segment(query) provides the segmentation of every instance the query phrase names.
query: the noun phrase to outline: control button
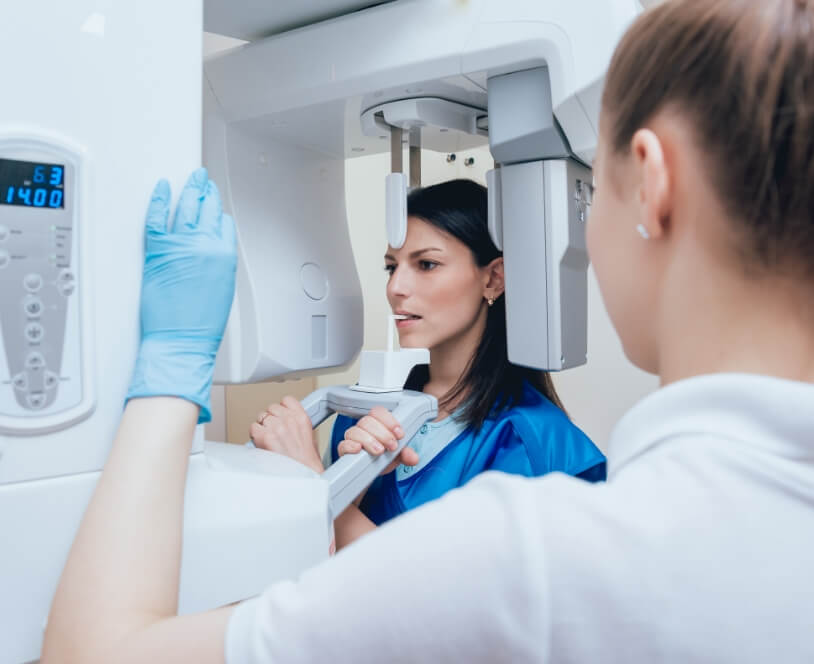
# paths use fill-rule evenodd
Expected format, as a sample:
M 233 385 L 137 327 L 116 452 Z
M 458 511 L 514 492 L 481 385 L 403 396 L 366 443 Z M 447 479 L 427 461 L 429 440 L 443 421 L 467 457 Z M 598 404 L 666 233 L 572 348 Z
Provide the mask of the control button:
M 9 252 L 3 249 L 0 249 L 0 269 L 5 268 L 10 261 L 10 257 Z
M 28 379 L 26 373 L 19 373 L 12 378 L 12 383 L 15 389 L 22 391 L 28 390 Z
M 38 292 L 41 288 L 43 283 L 42 278 L 39 274 L 31 273 L 26 275 L 23 282 L 25 289 L 32 293 Z
M 36 322 L 32 322 L 25 326 L 25 335 L 27 339 L 31 342 L 40 342 L 44 334 L 44 330 L 43 326 Z
M 45 358 L 41 353 L 37 352 L 32 352 L 27 355 L 25 362 L 25 366 L 29 369 L 37 370 L 45 366 Z
M 36 317 L 40 315 L 42 311 L 43 306 L 42 302 L 39 298 L 32 296 L 28 296 L 25 300 L 23 305 L 25 310 L 26 314 L 31 317 Z
M 57 280 L 57 288 L 62 295 L 66 297 L 72 294 L 75 289 L 75 276 L 70 269 L 62 269 L 58 275 Z
M 59 377 L 55 373 L 50 371 L 46 371 L 45 373 L 43 382 L 46 389 L 50 390 L 55 388 L 59 381 Z
M 8 228 L 5 226 L 0 224 L 0 242 L 5 242 L 8 238 L 10 233 Z
M 32 393 L 27 396 L 27 402 L 31 409 L 39 409 L 43 407 L 45 403 L 46 399 L 45 394 L 41 393 Z

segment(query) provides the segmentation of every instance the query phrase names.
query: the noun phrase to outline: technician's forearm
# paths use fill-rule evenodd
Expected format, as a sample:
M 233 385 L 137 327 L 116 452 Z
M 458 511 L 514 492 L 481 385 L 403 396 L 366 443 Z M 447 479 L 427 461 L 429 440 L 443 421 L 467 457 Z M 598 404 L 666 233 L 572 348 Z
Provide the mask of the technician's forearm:
M 337 549 L 341 549 L 362 536 L 376 529 L 376 525 L 362 513 L 360 509 L 354 505 L 350 505 L 334 522 L 335 533 Z
M 53 603 L 43 650 L 43 661 L 94 661 L 97 654 L 107 651 L 136 631 L 176 612 L 180 566 L 185 478 L 198 407 L 185 400 L 167 397 L 131 400 L 127 406 L 110 455 L 76 537 Z

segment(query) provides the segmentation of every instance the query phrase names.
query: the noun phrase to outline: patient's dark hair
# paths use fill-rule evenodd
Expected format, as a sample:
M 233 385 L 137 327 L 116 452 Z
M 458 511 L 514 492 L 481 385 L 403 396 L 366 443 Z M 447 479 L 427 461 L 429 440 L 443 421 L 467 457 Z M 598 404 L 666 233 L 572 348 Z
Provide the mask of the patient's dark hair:
M 441 406 L 463 397 L 460 419 L 477 430 L 488 417 L 496 415 L 521 399 L 524 380 L 529 383 L 559 408 L 563 407 L 548 373 L 511 364 L 508 359 L 507 348 L 505 297 L 501 295 L 488 310 L 486 326 L 478 348 L 458 382 L 441 400 Z M 418 217 L 460 241 L 469 248 L 476 264 L 482 268 L 502 255 L 492 241 L 488 231 L 487 214 L 487 188 L 469 180 L 459 179 L 412 191 L 408 197 L 408 216 Z M 413 370 L 406 384 L 407 389 L 422 389 L 429 378 L 428 366 L 424 365 Z

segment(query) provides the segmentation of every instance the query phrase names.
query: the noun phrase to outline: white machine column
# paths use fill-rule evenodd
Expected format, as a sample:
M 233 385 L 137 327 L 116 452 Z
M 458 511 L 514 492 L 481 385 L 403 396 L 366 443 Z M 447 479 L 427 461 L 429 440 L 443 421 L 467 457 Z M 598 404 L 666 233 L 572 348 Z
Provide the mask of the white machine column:
M 139 340 L 139 300 L 144 241 L 144 215 L 151 190 L 159 177 L 168 177 L 177 198 L 189 173 L 201 163 L 202 0 L 122 2 L 31 0 L 4 12 L 0 27 L 0 58 L 3 63 L 3 94 L 0 109 L 0 623 L 0 664 L 36 661 L 51 601 L 72 541 L 120 421 Z M 296 463 L 269 454 L 211 442 L 191 457 L 186 496 L 180 611 L 203 610 L 254 595 L 277 578 L 290 577 L 328 555 L 330 540 L 327 484 Z
M 169 178 L 176 196 L 201 157 L 201 39 L 202 9 L 200 0 L 180 0 L 169 5 L 155 0 L 129 5 L 88 0 L 57 3 L 35 0 L 15 5 L 0 21 L 0 55 L 4 62 L 4 90 L 0 113 L 0 398 L 0 485 L 98 470 L 102 466 L 121 413 L 138 343 L 139 297 L 143 255 L 144 216 L 150 192 L 159 177 Z
M 0 107 L 0 540 L 0 662 L 19 662 L 36 660 L 51 597 L 77 526 L 111 444 L 121 414 L 138 344 L 138 303 L 143 255 L 144 214 L 150 191 L 158 177 L 169 177 L 176 196 L 189 172 L 201 162 L 201 1 L 114 3 L 91 0 L 60 2 L 34 0 L 9 7 L 0 23 L 0 57 L 3 62 L 3 92 Z

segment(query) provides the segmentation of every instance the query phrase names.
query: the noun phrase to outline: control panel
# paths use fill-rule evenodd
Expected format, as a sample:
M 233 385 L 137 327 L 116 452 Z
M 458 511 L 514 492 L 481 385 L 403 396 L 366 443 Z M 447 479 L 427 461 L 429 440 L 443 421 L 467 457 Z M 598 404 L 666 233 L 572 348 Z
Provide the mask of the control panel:
M 81 157 L 62 147 L 38 140 L 0 139 L 0 343 L 0 433 L 36 433 L 57 428 L 76 419 L 78 410 L 87 410 L 88 395 L 84 394 L 80 289 L 79 228 Z

